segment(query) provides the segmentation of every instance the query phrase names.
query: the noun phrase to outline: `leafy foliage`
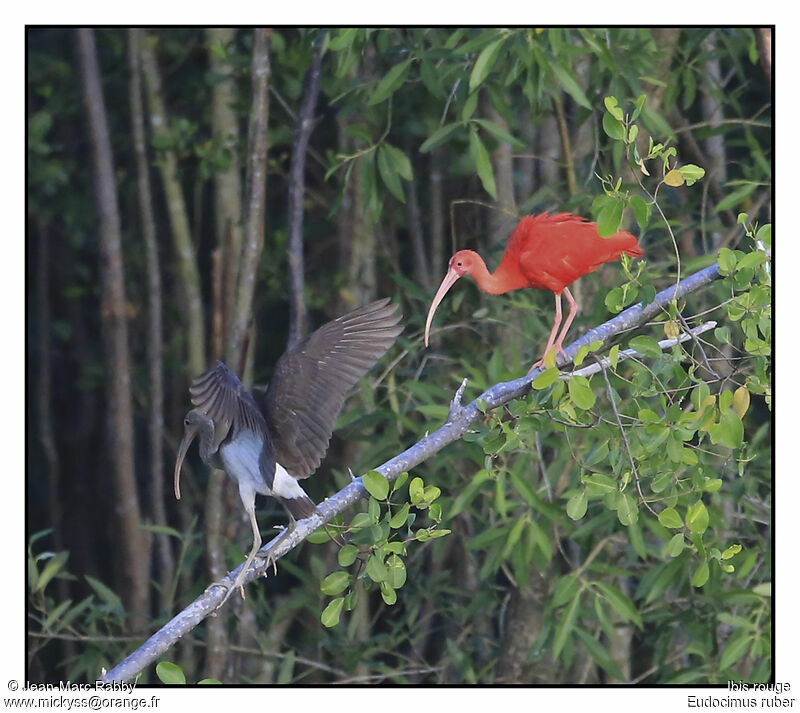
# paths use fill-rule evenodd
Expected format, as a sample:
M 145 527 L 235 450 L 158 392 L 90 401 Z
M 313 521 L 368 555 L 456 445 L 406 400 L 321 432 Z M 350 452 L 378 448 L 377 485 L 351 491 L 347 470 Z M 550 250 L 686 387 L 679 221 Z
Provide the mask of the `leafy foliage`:
M 286 318 L 286 169 L 313 41 L 324 46 L 321 106 L 309 156 L 306 215 L 307 299 L 312 313 L 331 317 L 366 284 L 402 304 L 406 329 L 382 369 L 363 381 L 341 415 L 330 456 L 308 488 L 318 501 L 359 473 L 370 496 L 347 520 L 336 521 L 279 564 L 278 575 L 248 587 L 246 628 L 230 620 L 228 633 L 248 654 L 227 661 L 238 682 L 572 682 L 721 683 L 727 680 L 767 681 L 771 666 L 771 350 L 770 102 L 748 29 L 531 28 L 331 29 L 320 31 L 281 28 L 273 32 L 268 194 L 267 248 L 258 276 L 256 318 L 261 334 L 255 380 L 262 383 L 283 347 Z M 548 362 L 525 397 L 490 412 L 459 441 L 391 483 L 373 469 L 446 420 L 452 392 L 467 376 L 465 399 L 522 374 L 548 333 L 552 298 L 528 289 L 490 298 L 464 283 L 440 309 L 443 327 L 425 352 L 420 336 L 435 276 L 444 270 L 446 219 L 456 246 L 475 247 L 495 266 L 510 228 L 523 213 L 570 210 L 595 220 L 603 237 L 623 228 L 636 232 L 647 256 L 603 268 L 576 284 L 583 310 L 571 330 L 572 336 L 716 261 L 721 278 L 705 290 L 673 303 L 649 324 L 610 343 L 589 345 L 563 373 Z M 98 400 L 104 381 L 98 313 L 95 229 L 82 146 L 73 139 L 83 131 L 73 59 L 59 49 L 63 35 L 34 31 L 30 39 L 29 212 L 53 231 L 53 314 L 48 335 L 65 359 L 53 417 L 63 427 Z M 94 549 L 75 564 L 85 540 L 110 541 L 101 529 L 79 539 L 91 517 L 75 502 L 62 548 L 44 549 L 44 533 L 29 537 L 28 584 L 36 673 L 90 680 L 129 650 L 121 580 Z M 212 206 L 203 196 L 209 182 L 228 173 L 236 147 L 210 129 L 211 77 L 197 29 L 157 32 L 172 120 L 152 144 L 154 161 L 176 150 L 186 194 L 191 196 L 198 257 L 211 295 Z M 128 161 L 123 35 L 112 29 L 98 34 L 119 169 L 122 204 L 132 213 L 125 234 L 134 354 L 143 351 L 143 254 L 134 226 L 136 195 Z M 168 534 L 178 565 L 164 611 L 153 612 L 153 628 L 207 586 L 200 529 L 185 521 Z M 167 344 L 164 366 L 173 395 L 167 430 L 178 428 L 183 401 L 181 294 L 164 236 Z M 114 511 L 101 463 L 85 462 L 98 429 L 85 427 L 93 441 L 61 439 L 62 477 L 85 484 L 94 513 Z M 198 626 L 191 643 L 144 675 L 144 680 L 181 683 L 203 678 L 206 631 Z M 250 34 L 239 31 L 233 44 L 210 49 L 230 65 L 243 98 L 249 85 Z M 665 351 L 657 344 L 708 318 L 717 328 Z M 187 499 L 169 520 L 204 511 L 201 470 Z M 240 564 L 246 524 L 231 523 L 227 565 Z M 47 467 L 38 448 L 29 448 L 36 492 L 47 491 Z M 32 503 L 32 527 L 46 528 L 50 512 Z M 146 378 L 134 374 L 138 408 L 148 399 Z M 574 372 L 606 356 L 604 369 L 587 377 Z M 278 514 L 263 508 L 258 516 L 272 525 Z M 54 653 L 74 644 L 68 659 Z

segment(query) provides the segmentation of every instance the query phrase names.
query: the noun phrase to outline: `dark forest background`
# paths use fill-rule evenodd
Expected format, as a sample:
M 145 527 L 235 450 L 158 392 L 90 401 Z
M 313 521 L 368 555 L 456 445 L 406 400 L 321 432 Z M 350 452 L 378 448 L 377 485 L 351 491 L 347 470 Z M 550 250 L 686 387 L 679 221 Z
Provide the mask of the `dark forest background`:
M 469 400 L 498 381 L 519 377 L 540 354 L 552 321 L 552 295 L 530 290 L 489 298 L 463 279 L 439 308 L 430 350 L 421 343 L 426 310 L 454 249 L 474 248 L 493 270 L 520 216 L 565 210 L 632 230 L 645 250 L 645 262 L 606 265 L 574 286 L 582 307 L 571 336 L 717 260 L 721 278 L 618 342 L 641 355 L 589 380 L 559 381 L 488 415 L 479 427 L 411 472 L 441 491 L 398 528 L 392 587 L 358 564 L 377 551 L 366 542 L 352 565 L 333 542 L 307 542 L 281 561 L 277 576 L 261 579 L 162 658 L 178 666 L 144 671 L 142 682 L 171 676 L 241 682 L 549 683 L 766 681 L 771 668 L 771 334 L 772 52 L 769 28 L 281 29 L 27 29 L 27 391 L 28 680 L 95 679 L 234 565 L 249 546 L 249 529 L 233 484 L 191 455 L 179 503 L 169 483 L 191 379 L 221 357 L 250 384 L 264 385 L 288 341 L 361 304 L 387 296 L 402 306 L 404 331 L 391 351 L 360 384 L 345 406 L 327 458 L 306 488 L 317 502 L 415 442 L 444 421 L 453 392 L 467 376 Z M 712 318 L 718 326 L 684 345 L 662 352 L 654 341 Z M 263 533 L 285 517 L 273 500 L 258 501 Z M 435 524 L 445 536 L 420 536 L 419 523 Z M 390 507 L 409 499 L 407 481 Z

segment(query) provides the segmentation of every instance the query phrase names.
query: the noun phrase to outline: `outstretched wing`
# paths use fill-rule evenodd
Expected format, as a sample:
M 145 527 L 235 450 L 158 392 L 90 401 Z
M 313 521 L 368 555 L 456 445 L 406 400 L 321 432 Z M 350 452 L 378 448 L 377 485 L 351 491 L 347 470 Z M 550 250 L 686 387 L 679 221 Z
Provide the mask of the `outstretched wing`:
M 357 309 L 326 324 L 283 354 L 277 363 L 265 397 L 265 414 L 273 445 L 276 460 L 296 479 L 306 478 L 317 469 L 327 449 L 334 426 L 347 392 L 391 346 L 402 329 L 398 324 L 401 316 L 387 298 Z
M 258 434 L 264 434 L 266 429 L 264 418 L 255 401 L 236 375 L 222 362 L 218 361 L 216 365 L 200 376 L 194 379 L 189 388 L 192 403 L 196 410 L 213 420 L 214 424 L 215 445 L 219 445 L 233 428 L 235 432 L 250 430 Z

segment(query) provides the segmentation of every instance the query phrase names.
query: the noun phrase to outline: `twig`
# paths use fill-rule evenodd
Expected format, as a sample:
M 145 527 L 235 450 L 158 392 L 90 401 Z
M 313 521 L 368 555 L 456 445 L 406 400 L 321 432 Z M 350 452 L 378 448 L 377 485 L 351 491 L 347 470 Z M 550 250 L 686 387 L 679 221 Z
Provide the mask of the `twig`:
M 523 377 L 507 382 L 495 384 L 470 403 L 449 417 L 446 423 L 404 451 L 375 469 L 391 481 L 437 453 L 447 445 L 461 437 L 473 423 L 483 417 L 485 410 L 496 408 L 527 393 L 541 370 L 535 369 Z M 103 671 L 102 681 L 123 681 L 131 679 L 214 611 L 225 595 L 223 587 L 211 587 L 148 639 L 145 643 L 110 671 Z M 707 285 L 719 277 L 718 267 L 716 263 L 659 292 L 650 304 L 644 306 L 640 303 L 629 308 L 607 322 L 589 331 L 564 349 L 571 360 L 581 347 L 598 340 L 607 341 L 614 335 L 643 323 L 657 314 L 674 299 L 678 299 Z M 272 559 L 278 560 L 302 542 L 313 532 L 368 494 L 360 476 L 319 505 L 317 514 L 298 523 L 294 531 L 273 546 L 275 539 L 262 548 L 261 555 L 268 553 Z M 267 567 L 266 561 L 258 561 L 243 578 L 246 584 L 263 575 Z M 239 573 L 242 565 L 227 574 L 231 583 Z
M 617 408 L 612 388 L 607 373 L 606 368 L 600 359 L 598 362 L 601 367 L 604 380 L 606 384 L 608 396 L 616 419 L 618 427 L 622 436 L 626 451 L 628 455 L 637 490 L 641 501 L 653 515 L 657 515 L 645 498 L 643 494 L 637 468 L 632 453 L 625 429 L 622 424 L 619 412 Z

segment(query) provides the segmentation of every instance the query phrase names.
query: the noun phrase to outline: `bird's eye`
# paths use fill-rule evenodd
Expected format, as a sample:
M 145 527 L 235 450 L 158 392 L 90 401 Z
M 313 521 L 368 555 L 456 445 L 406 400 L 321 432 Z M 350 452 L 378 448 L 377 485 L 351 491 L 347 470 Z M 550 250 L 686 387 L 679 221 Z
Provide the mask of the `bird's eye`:
M 184 425 L 186 426 L 190 425 L 190 422 L 188 418 L 185 418 L 184 421 Z
M 458 261 L 457 264 L 457 266 L 461 267 L 462 266 L 462 262 L 460 261 Z

